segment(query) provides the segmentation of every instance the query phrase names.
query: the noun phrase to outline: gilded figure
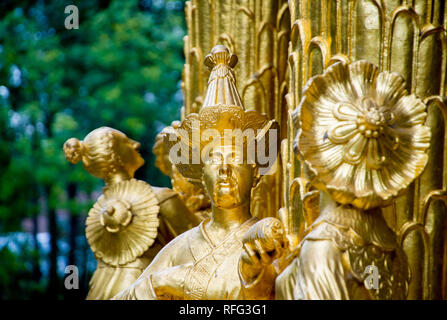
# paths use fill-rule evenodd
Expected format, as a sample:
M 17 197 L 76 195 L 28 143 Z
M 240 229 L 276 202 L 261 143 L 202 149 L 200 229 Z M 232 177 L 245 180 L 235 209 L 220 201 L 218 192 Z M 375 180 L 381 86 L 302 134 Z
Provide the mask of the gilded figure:
M 171 178 L 172 190 L 176 192 L 189 210 L 192 213 L 201 221 L 210 216 L 210 201 L 203 188 L 202 183 L 192 182 L 182 175 L 179 172 L 175 165 L 173 165 L 169 157 L 169 151 L 164 142 L 164 137 L 171 127 L 176 128 L 180 125 L 180 121 L 173 121 L 171 126 L 163 129 L 157 136 L 152 150 L 156 157 L 155 166 L 160 169 L 161 172 Z
M 349 64 L 339 62 L 328 68 L 323 74 L 311 78 L 303 92 L 303 98 L 295 114 L 300 123 L 294 149 L 303 159 L 311 183 L 320 190 L 320 215 L 308 229 L 295 253 L 296 257 L 276 280 L 276 299 L 406 299 L 410 277 L 407 258 L 397 241 L 394 233 L 388 226 L 381 212 L 381 207 L 388 205 L 410 185 L 423 171 L 428 159 L 427 153 L 430 145 L 430 129 L 424 125 L 427 116 L 425 104 L 414 95 L 407 92 L 404 79 L 396 73 L 386 71 L 380 72 L 374 64 L 364 61 L 359 61 Z M 369 275 L 369 266 L 377 267 L 379 278 L 375 287 L 365 283 Z
M 67 160 L 74 164 L 81 161 L 88 172 L 94 176 L 103 179 L 106 184 L 101 195 L 89 212 L 86 222 L 86 234 L 88 242 L 97 260 L 98 266 L 90 282 L 90 288 L 87 299 L 109 299 L 134 282 L 162 247 L 177 235 L 191 228 L 200 221 L 191 214 L 177 193 L 167 188 L 152 187 L 148 183 L 133 178 L 135 171 L 143 165 L 144 161 L 139 153 L 140 143 L 129 138 L 123 133 L 110 127 L 102 127 L 92 131 L 81 141 L 75 138 L 68 139 L 64 145 L 64 150 Z
M 271 288 L 263 289 L 264 281 L 257 281 L 254 287 L 246 288 L 241 281 L 239 270 L 250 273 L 250 269 L 258 269 L 261 262 L 241 257 L 245 253 L 244 244 L 259 243 L 261 252 L 266 250 L 263 246 L 270 246 L 279 256 L 282 247 L 280 226 L 274 223 L 256 225 L 258 219 L 253 217 L 250 212 L 250 200 L 252 188 L 257 182 L 261 165 L 256 161 L 250 163 L 244 150 L 248 150 L 250 145 L 255 143 L 257 148 L 262 143 L 268 146 L 269 131 L 278 129 L 277 121 L 271 120 L 255 111 L 245 111 L 235 85 L 235 77 L 232 69 L 237 62 L 237 57 L 229 52 L 225 46 L 217 45 L 204 61 L 211 71 L 205 102 L 198 114 L 194 113 L 187 116 L 177 128 L 172 127 L 164 139 L 169 149 L 187 150 L 187 161 L 175 163 L 178 171 L 191 181 L 201 181 L 211 203 L 211 217 L 202 221 L 200 225 L 180 235 L 163 248 L 153 261 L 133 285 L 118 295 L 116 299 L 236 299 L 271 298 Z M 258 134 L 252 138 L 242 139 L 243 143 L 239 145 L 232 139 L 224 139 L 225 133 L 229 130 L 235 132 L 247 129 L 253 130 Z M 204 141 L 201 139 L 195 146 L 192 137 L 196 132 L 204 133 L 208 128 L 220 137 Z M 193 163 L 193 153 L 198 151 L 201 156 L 197 162 Z M 277 275 L 266 272 L 265 277 L 273 277 Z M 252 292 L 256 292 L 258 296 L 252 296 Z M 258 232 L 259 227 L 266 231 Z M 263 298 L 259 292 L 264 292 Z

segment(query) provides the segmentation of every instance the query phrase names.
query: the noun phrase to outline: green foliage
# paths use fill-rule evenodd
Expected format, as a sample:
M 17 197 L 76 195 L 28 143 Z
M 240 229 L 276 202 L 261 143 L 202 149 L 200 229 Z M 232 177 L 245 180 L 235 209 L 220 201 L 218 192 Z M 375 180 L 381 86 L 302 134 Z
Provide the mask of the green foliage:
M 171 0 L 159 1 L 72 1 L 79 9 L 80 18 L 79 29 L 66 30 L 64 26 L 66 1 L 32 1 L 4 1 L 0 5 L 0 234 L 20 230 L 23 218 L 46 214 L 41 205 L 43 198 L 50 208 L 67 210 L 72 214 L 85 216 L 92 201 L 88 196 L 101 189 L 103 182 L 89 175 L 80 164 L 72 165 L 65 160 L 62 148 L 64 142 L 71 137 L 82 139 L 92 130 L 101 126 L 109 126 L 122 131 L 142 144 L 141 153 L 147 164 L 137 172 L 137 177 L 157 186 L 169 186 L 169 178 L 162 175 L 154 165 L 154 157 L 151 150 L 156 134 L 165 126 L 179 118 L 181 104 L 180 83 L 183 64 L 183 43 L 184 29 L 183 2 Z M 18 260 L 2 249 L 0 259 L 0 278 L 5 268 L 16 268 Z M 77 186 L 78 193 L 86 195 L 85 201 L 69 199 L 66 188 L 69 184 Z M 12 265 L 4 265 L 5 258 Z
M 20 247 L 19 253 L 14 253 L 6 246 L 0 249 L 0 260 L 2 263 L 0 270 L 0 300 L 9 299 L 27 299 L 38 298 L 44 293 L 45 285 L 45 281 L 38 281 L 33 275 L 31 265 L 35 255 L 38 254 L 34 251 L 30 250 L 30 246 L 27 243 Z

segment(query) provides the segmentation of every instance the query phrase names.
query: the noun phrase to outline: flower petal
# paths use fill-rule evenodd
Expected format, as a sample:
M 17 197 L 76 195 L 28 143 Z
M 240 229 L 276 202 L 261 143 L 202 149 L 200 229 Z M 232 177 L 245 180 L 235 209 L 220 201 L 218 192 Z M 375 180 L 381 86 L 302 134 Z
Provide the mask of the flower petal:
M 357 132 L 357 124 L 350 121 L 343 121 L 336 125 L 335 127 L 331 128 L 327 131 L 327 135 L 328 137 L 333 143 L 338 144 L 343 143 L 347 141 L 353 137 Z
M 371 173 L 373 184 L 372 183 L 375 192 L 383 199 L 387 199 L 389 196 L 389 192 L 390 188 L 387 182 L 389 179 L 388 175 L 385 173 L 387 169 L 388 168 L 384 167 L 384 170 L 372 170 Z
M 395 127 L 408 127 L 413 126 L 419 124 L 424 124 L 427 116 L 426 109 L 426 105 L 419 99 L 415 95 L 405 96 L 398 100 L 391 110 L 395 117 Z
M 352 90 L 351 86 L 349 82 L 349 71 L 348 66 L 344 63 L 340 62 L 333 65 L 329 67 L 325 73 L 324 78 L 328 80 L 326 82 L 327 86 L 325 94 L 326 97 L 337 103 L 341 101 L 346 102 L 352 102 L 353 96 Z
M 378 105 L 383 106 L 390 108 L 395 105 L 395 104 L 399 99 L 408 94 L 405 87 L 405 81 L 403 77 L 396 73 L 392 72 L 384 71 L 379 74 L 375 83 L 375 89 L 376 93 L 375 95 L 375 99 Z
M 374 96 L 373 92 L 374 84 L 378 75 L 378 69 L 375 65 L 370 63 L 366 61 L 359 61 L 349 65 L 351 85 L 353 87 L 353 91 L 356 95 L 356 99 L 360 99 L 364 97 L 372 97 Z
M 372 192 L 372 181 L 370 173 L 370 170 L 368 170 L 364 161 L 363 161 L 358 165 L 356 167 L 354 179 L 355 196 L 359 198 L 366 197 L 370 196 Z
M 370 169 L 375 170 L 379 170 L 384 164 L 386 160 L 386 157 L 384 156 L 379 148 L 378 144 L 377 139 L 369 139 L 368 144 L 368 148 L 366 156 L 366 160 L 367 168 Z
M 343 159 L 347 162 L 351 164 L 358 164 L 361 160 L 367 141 L 367 140 L 361 133 L 357 132 L 357 134 L 348 142 L 347 143 L 345 147 L 345 151 Z
M 310 156 L 311 163 L 315 167 L 325 168 L 325 170 L 333 170 L 339 166 L 343 159 L 343 145 L 333 145 L 330 141 L 326 141 L 324 144 L 314 145 L 314 147 L 308 156 Z
M 357 110 L 357 107 L 350 103 L 343 102 L 345 103 L 340 103 L 335 106 L 332 110 L 332 112 L 334 116 L 337 120 L 344 121 L 356 121 L 356 120 L 360 114 Z

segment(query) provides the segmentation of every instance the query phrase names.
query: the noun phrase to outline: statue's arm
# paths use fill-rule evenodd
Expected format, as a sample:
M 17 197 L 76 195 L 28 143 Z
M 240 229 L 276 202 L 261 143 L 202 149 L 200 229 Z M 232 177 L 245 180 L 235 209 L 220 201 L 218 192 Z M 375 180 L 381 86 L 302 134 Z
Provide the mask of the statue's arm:
M 243 295 L 244 299 L 254 299 L 258 300 L 267 299 L 273 299 L 274 293 L 275 280 L 277 276 L 284 268 L 287 254 L 287 250 L 285 247 L 283 226 L 279 220 L 275 218 L 266 218 L 259 221 L 246 232 L 242 241 L 244 250 L 241 255 L 239 261 L 239 277 L 241 282 Z
M 243 299 L 250 300 L 270 300 L 274 298 L 274 290 L 275 279 L 277 275 L 276 269 L 273 264 L 266 266 L 256 272 L 249 265 L 249 263 L 243 261 L 244 259 L 242 256 L 239 262 L 239 276 L 241 281 L 242 289 Z
M 275 289 L 276 299 L 283 300 L 293 299 L 298 300 L 345 300 L 350 298 L 346 284 L 346 271 L 343 265 L 343 253 L 335 245 L 331 240 L 306 240 L 303 244 L 299 257 L 294 260 L 281 274 L 276 280 L 276 287 Z
M 153 260 L 151 264 L 147 267 L 135 282 L 128 288 L 119 293 L 114 299 L 123 300 L 153 300 L 157 299 L 157 290 L 159 285 L 164 286 L 158 281 L 154 282 L 152 276 L 155 275 L 156 280 L 160 279 L 157 274 L 158 274 L 164 270 L 172 268 L 176 265 L 176 257 L 178 257 L 184 249 L 184 245 L 183 236 L 179 236 L 173 240 L 161 250 Z
M 194 227 L 200 223 L 199 219 L 192 213 L 189 210 L 177 193 L 171 189 L 167 188 L 152 187 L 159 201 L 160 209 L 160 216 L 164 221 L 167 226 L 172 237 L 175 237 L 185 232 Z

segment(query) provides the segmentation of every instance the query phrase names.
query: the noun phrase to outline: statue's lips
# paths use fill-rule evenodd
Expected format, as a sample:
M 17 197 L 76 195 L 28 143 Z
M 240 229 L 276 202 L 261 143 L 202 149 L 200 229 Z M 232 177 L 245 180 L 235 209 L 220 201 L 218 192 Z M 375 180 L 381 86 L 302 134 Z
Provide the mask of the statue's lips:
M 232 193 L 234 192 L 237 186 L 237 184 L 235 180 L 231 178 L 225 178 L 227 179 L 222 179 L 217 181 L 216 184 L 217 189 L 219 194 L 223 194 Z
M 229 188 L 236 185 L 236 181 L 234 179 L 230 178 L 225 178 L 227 179 L 221 179 L 217 180 L 217 185 L 220 187 L 227 187 Z

